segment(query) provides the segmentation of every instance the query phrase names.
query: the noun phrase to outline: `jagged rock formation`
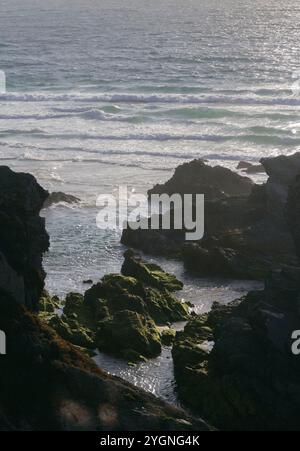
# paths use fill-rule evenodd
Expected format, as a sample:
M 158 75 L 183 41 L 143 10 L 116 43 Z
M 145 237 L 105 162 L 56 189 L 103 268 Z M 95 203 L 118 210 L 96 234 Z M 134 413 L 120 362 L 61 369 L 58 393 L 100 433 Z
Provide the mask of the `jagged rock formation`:
M 202 160 L 194 160 L 188 163 L 185 163 L 176 168 L 175 172 L 172 178 L 164 184 L 156 186 L 148 191 L 148 195 L 155 194 L 161 194 L 165 193 L 171 195 L 175 193 L 182 194 L 204 194 L 207 200 L 220 199 L 233 196 L 249 195 L 253 184 L 250 178 L 240 176 L 226 168 L 219 166 L 212 167 L 208 165 Z
M 239 195 L 229 194 L 239 192 L 240 179 L 236 179 L 236 175 L 230 171 L 227 175 L 230 179 L 233 186 L 236 182 L 237 189 L 227 190 L 227 195 L 221 196 L 219 191 L 213 198 L 213 191 L 211 187 L 215 181 L 208 177 L 214 173 L 203 162 L 199 163 L 200 170 L 199 175 L 199 183 L 195 182 L 198 164 L 194 162 L 190 165 L 183 165 L 178 168 L 173 178 L 164 185 L 154 189 L 154 191 L 173 193 L 176 188 L 179 193 L 189 193 L 191 188 L 200 194 L 206 192 L 206 187 L 201 183 L 204 179 L 208 184 L 207 188 L 209 193 L 205 201 L 205 234 L 202 240 L 191 242 L 185 241 L 185 230 L 161 230 L 141 229 L 133 230 L 129 227 L 123 231 L 122 243 L 142 250 L 147 253 L 179 258 L 183 260 L 187 268 L 194 273 L 203 276 L 222 276 L 236 278 L 246 278 L 261 279 L 265 277 L 269 270 L 276 270 L 284 264 L 297 264 L 294 242 L 285 216 L 288 188 L 293 178 L 300 171 L 299 154 L 294 156 L 263 159 L 262 163 L 270 177 L 265 185 L 249 185 L 246 181 L 246 189 Z M 208 179 L 200 177 L 206 170 Z M 177 182 L 185 178 L 186 182 L 181 185 Z M 189 175 L 193 167 L 193 176 Z
M 97 430 L 209 430 L 206 424 L 117 378 L 111 377 L 97 367 L 94 362 L 58 336 L 59 335 L 35 314 L 42 294 L 43 313 L 55 310 L 57 300 L 49 302 L 42 291 L 44 286 L 44 273 L 42 269 L 42 255 L 48 246 L 48 239 L 43 220 L 38 216 L 47 194 L 30 175 L 12 173 L 8 168 L 0 168 L 0 249 L 1 253 L 0 280 L 0 330 L 5 332 L 7 339 L 7 354 L 0 357 L 0 430 Z
M 42 255 L 49 247 L 49 239 L 45 228 L 44 219 L 39 217 L 39 212 L 48 194 L 43 188 L 38 185 L 33 176 L 21 173 L 17 174 L 6 167 L 1 166 L 0 171 L 0 288 L 4 289 L 18 302 L 33 310 L 37 309 L 39 298 L 44 285 L 45 274 L 42 267 Z
M 183 401 L 193 408 L 199 414 L 204 415 L 216 427 L 228 430 L 299 430 L 300 398 L 300 358 L 292 352 L 292 332 L 300 330 L 300 267 L 285 266 L 278 270 L 270 273 L 266 279 L 264 290 L 250 293 L 244 298 L 225 306 L 215 304 L 209 314 L 198 317 L 190 321 L 183 332 L 177 333 L 173 349 L 175 372 L 179 393 Z M 296 244 L 297 252 L 300 259 L 299 233 L 300 217 L 300 185 L 298 176 L 290 186 L 287 206 L 285 210 Z
M 174 276 L 163 271 L 159 266 L 143 262 L 139 256 L 130 250 L 125 252 L 125 258 L 121 274 L 113 274 L 107 275 L 98 283 L 94 285 L 82 295 L 77 293 L 71 293 L 67 295 L 62 317 L 51 313 L 49 323 L 62 337 L 75 345 L 89 349 L 97 349 L 123 358 L 132 363 L 147 358 L 156 357 L 161 351 L 161 335 L 156 325 L 166 325 L 171 322 L 187 320 L 189 316 L 189 310 L 187 305 L 176 298 L 171 292 L 182 289 L 182 283 Z

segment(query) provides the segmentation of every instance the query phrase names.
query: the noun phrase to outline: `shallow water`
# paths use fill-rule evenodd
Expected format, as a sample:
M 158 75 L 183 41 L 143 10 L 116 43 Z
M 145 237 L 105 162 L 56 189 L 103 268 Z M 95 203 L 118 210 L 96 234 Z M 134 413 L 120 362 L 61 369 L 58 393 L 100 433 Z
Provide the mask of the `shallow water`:
M 45 263 L 47 274 L 47 287 L 49 291 L 63 297 L 70 291 L 84 292 L 88 287 L 82 281 L 90 279 L 96 282 L 104 275 L 111 272 L 119 272 L 123 261 L 123 252 L 125 248 L 120 243 L 120 234 L 115 232 L 104 232 L 96 228 L 95 221 L 95 210 L 91 208 L 67 208 L 63 206 L 55 208 L 50 208 L 44 212 L 51 237 L 51 248 L 45 259 Z M 160 258 L 152 258 L 145 256 L 149 260 L 162 265 L 165 270 L 175 274 L 178 278 L 184 282 L 184 289 L 178 293 L 178 297 L 194 304 L 193 310 L 199 314 L 209 311 L 213 302 L 227 303 L 242 296 L 251 289 L 262 289 L 262 282 L 240 281 L 224 279 L 209 279 L 195 278 L 186 273 L 182 264 L 177 261 Z M 95 361 L 103 369 L 171 402 L 179 404 L 176 393 L 171 348 L 165 347 L 159 357 L 132 367 L 122 360 L 101 353 L 97 354 Z M 181 330 L 186 322 L 179 322 L 172 325 L 177 330 Z

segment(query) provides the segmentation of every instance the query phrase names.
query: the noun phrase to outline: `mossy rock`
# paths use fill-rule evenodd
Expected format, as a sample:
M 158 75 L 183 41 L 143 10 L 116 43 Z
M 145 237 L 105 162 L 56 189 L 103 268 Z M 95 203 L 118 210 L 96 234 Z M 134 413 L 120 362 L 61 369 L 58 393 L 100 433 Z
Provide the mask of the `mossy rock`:
M 64 315 L 68 318 L 72 318 L 75 314 L 77 320 L 79 324 L 85 328 L 95 331 L 97 323 L 97 318 L 95 314 L 95 310 L 92 309 L 84 300 L 84 296 L 79 293 L 69 293 L 66 297 L 65 305 L 63 311 Z
M 48 315 L 49 314 L 55 313 L 56 310 L 59 309 L 60 305 L 60 301 L 58 297 L 56 296 L 50 296 L 48 292 L 44 290 L 40 299 L 39 302 L 38 309 L 39 307 L 40 316 L 44 317 Z
M 55 316 L 49 320 L 49 325 L 54 328 L 59 335 L 64 339 L 77 346 L 82 347 L 80 348 L 95 349 L 96 347 L 94 341 L 94 335 L 91 330 L 80 325 L 78 321 L 74 318 L 69 317 L 62 315 L 61 317 Z
M 137 361 L 146 358 L 150 358 L 158 356 L 161 351 L 161 347 L 160 334 L 153 321 L 135 312 L 126 310 L 118 312 L 112 317 L 99 323 L 96 336 L 96 343 L 99 350 L 124 358 L 131 361 Z
M 190 316 L 189 313 L 189 309 L 187 305 L 179 300 L 174 296 L 170 293 L 166 291 L 161 292 L 154 288 L 145 288 L 145 302 L 147 311 L 149 315 L 156 323 L 161 325 L 166 324 L 172 322 L 188 320 Z
M 185 320 L 189 320 L 189 309 L 187 305 L 179 300 L 166 289 L 167 283 L 163 283 L 163 277 L 169 284 L 172 280 L 172 292 L 175 285 L 179 286 L 174 277 L 165 273 L 155 265 L 151 265 L 147 270 L 153 273 L 147 283 L 130 275 L 112 274 L 104 276 L 102 280 L 86 291 L 84 295 L 77 293 L 71 293 L 67 295 L 63 312 L 65 317 L 54 320 L 56 327 L 62 336 L 77 345 L 90 348 L 89 337 L 96 334 L 96 345 L 100 350 L 119 356 L 132 363 L 156 356 L 161 352 L 161 339 L 160 334 L 155 324 L 166 325 L 172 322 Z M 166 342 L 171 343 L 171 337 L 165 337 Z M 158 274 L 162 271 L 162 275 Z
M 180 281 L 173 275 L 166 272 L 159 266 L 153 263 L 148 263 L 144 262 L 141 258 L 130 249 L 124 253 L 125 260 L 123 264 L 121 272 L 126 276 L 130 276 L 135 278 L 144 284 L 163 290 L 167 290 L 171 292 L 181 290 L 183 287 L 183 283 Z
M 84 303 L 94 311 L 100 299 L 105 300 L 107 309 L 111 315 L 119 311 L 128 310 L 150 317 L 158 324 L 166 324 L 172 322 L 185 320 L 189 319 L 189 309 L 187 305 L 179 300 L 167 290 L 146 286 L 133 277 L 129 277 L 117 274 L 111 274 L 104 277 L 101 282 L 90 288 L 84 295 Z
M 171 346 L 173 343 L 175 339 L 176 335 L 176 330 L 169 328 L 167 329 L 163 329 L 161 332 L 161 341 L 164 346 Z

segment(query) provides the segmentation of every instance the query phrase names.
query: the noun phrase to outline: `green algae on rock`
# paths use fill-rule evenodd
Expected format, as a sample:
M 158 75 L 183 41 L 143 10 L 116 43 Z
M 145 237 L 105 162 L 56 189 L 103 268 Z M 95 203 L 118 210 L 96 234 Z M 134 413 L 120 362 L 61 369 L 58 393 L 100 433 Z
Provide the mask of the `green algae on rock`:
M 76 315 L 72 318 L 65 315 L 60 316 L 55 316 L 50 319 L 49 324 L 62 338 L 71 343 L 82 348 L 95 349 L 94 340 L 94 334 L 91 329 L 86 328 L 81 325 L 76 319 Z
M 56 310 L 60 308 L 60 301 L 58 297 L 56 296 L 50 296 L 48 292 L 44 289 L 40 298 L 38 306 L 39 308 L 39 315 L 41 316 L 45 316 L 53 314 L 57 311 Z
M 109 353 L 133 362 L 157 356 L 161 351 L 162 342 L 171 344 L 173 336 L 159 333 L 155 325 L 166 325 L 172 322 L 185 320 L 189 319 L 189 307 L 174 296 L 167 288 L 173 291 L 182 287 L 182 283 L 177 280 L 175 276 L 166 273 L 159 267 L 144 263 L 139 257 L 128 251 L 125 255 L 125 266 L 128 272 L 135 275 L 111 274 L 104 276 L 100 282 L 92 286 L 84 295 L 77 293 L 71 293 L 67 295 L 62 317 L 55 316 L 50 319 L 51 326 L 65 339 L 75 345 L 89 349 L 99 348 L 101 351 Z M 135 269 L 129 271 L 130 267 Z
M 159 289 L 165 289 L 171 292 L 181 290 L 183 287 L 183 283 L 177 279 L 174 275 L 167 273 L 159 266 L 153 263 L 147 263 L 142 260 L 140 256 L 133 251 L 134 250 L 128 249 L 124 254 L 125 259 L 121 270 L 122 274 L 126 276 L 130 276 L 134 277 L 143 283 L 147 285 L 152 286 Z
M 132 311 L 125 310 L 118 312 L 112 317 L 98 323 L 96 339 L 97 346 L 100 351 L 111 353 L 119 356 L 133 362 L 158 356 L 161 351 L 161 344 L 159 332 L 152 320 Z
M 175 339 L 176 335 L 176 330 L 171 328 L 163 328 L 160 332 L 161 337 L 161 341 L 164 346 L 171 346 L 173 343 Z

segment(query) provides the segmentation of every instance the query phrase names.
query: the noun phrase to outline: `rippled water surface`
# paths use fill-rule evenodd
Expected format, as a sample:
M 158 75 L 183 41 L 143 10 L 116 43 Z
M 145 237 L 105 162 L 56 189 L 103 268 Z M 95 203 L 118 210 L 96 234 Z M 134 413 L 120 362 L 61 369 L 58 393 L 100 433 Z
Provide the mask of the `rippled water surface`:
M 69 290 L 83 290 L 82 280 L 90 277 L 97 281 L 104 273 L 120 270 L 123 248 L 119 245 L 120 234 L 113 232 L 104 232 L 97 229 L 95 201 L 98 194 L 115 191 L 118 184 L 125 184 L 139 192 L 144 192 L 155 183 L 166 180 L 180 163 L 199 157 L 234 168 L 240 160 L 258 161 L 262 156 L 293 153 L 300 148 L 300 98 L 298 94 L 300 61 L 299 29 L 300 9 L 298 0 L 217 0 L 97 0 L 0 0 L 0 69 L 6 73 L 8 91 L 0 94 L 0 161 L 14 169 L 32 172 L 47 189 L 77 194 L 83 202 L 79 207 L 69 208 L 62 206 L 44 212 L 51 237 L 51 248 L 45 260 L 48 288 L 62 296 Z M 169 351 L 165 350 L 162 356 L 154 362 L 129 369 L 119 362 L 99 356 L 102 366 L 158 394 L 173 398 L 172 375 Z M 225 302 L 244 293 L 250 287 L 248 282 L 194 280 L 188 277 L 180 265 L 163 261 L 164 266 L 182 277 L 186 284 L 183 296 L 195 303 L 197 312 L 208 310 L 215 299 Z M 264 176 L 255 176 L 260 183 Z

